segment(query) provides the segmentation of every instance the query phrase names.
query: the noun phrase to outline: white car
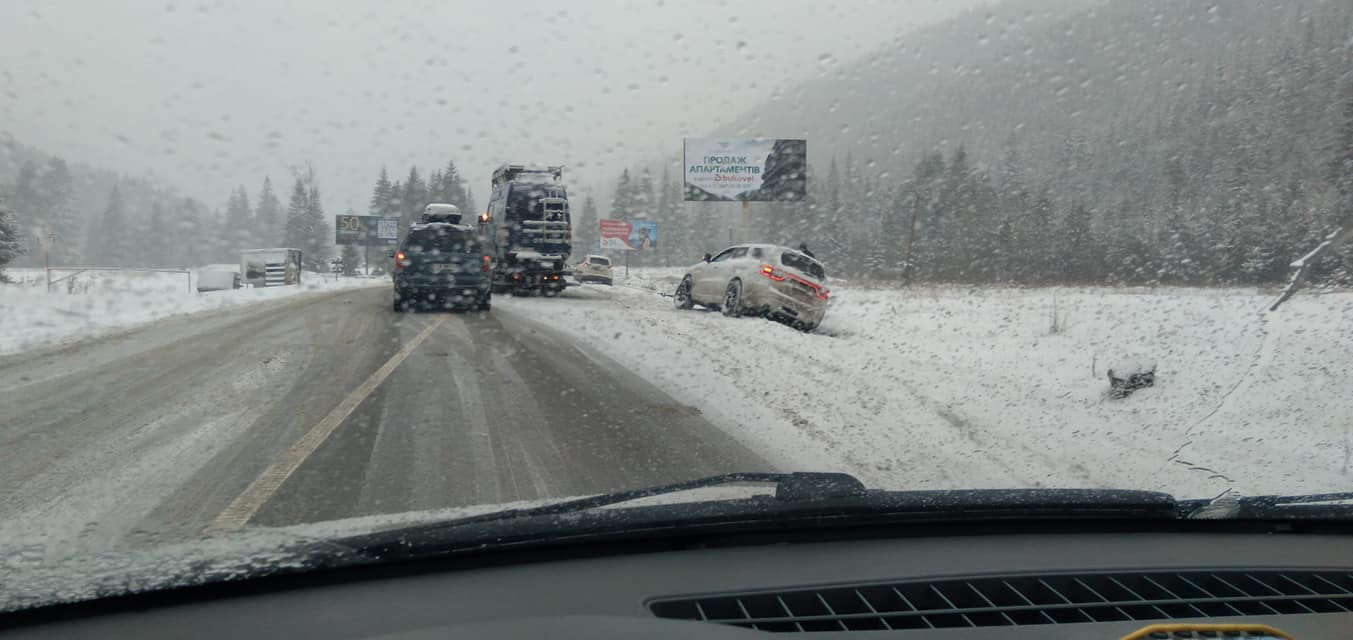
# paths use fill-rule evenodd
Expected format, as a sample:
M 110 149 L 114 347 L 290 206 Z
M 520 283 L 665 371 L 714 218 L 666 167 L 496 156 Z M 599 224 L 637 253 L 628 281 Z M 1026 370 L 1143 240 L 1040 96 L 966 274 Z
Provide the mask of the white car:
M 575 276 L 579 283 L 603 283 L 609 285 L 613 285 L 613 267 L 610 259 L 604 256 L 594 255 L 589 255 L 576 265 L 574 270 Z
M 721 311 L 727 316 L 757 315 L 781 321 L 806 331 L 816 328 L 825 316 L 831 294 L 825 284 L 826 275 L 823 265 L 813 258 L 799 251 L 781 246 L 761 244 L 748 244 L 731 247 L 690 268 L 676 289 L 675 302 L 679 309 L 690 309 L 696 304 Z

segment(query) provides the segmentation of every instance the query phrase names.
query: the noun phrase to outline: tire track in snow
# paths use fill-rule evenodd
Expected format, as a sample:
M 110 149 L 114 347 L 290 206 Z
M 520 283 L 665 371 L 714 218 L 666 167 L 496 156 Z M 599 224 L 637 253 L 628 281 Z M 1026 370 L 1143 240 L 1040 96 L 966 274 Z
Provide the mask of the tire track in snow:
M 939 422 L 945 424 L 958 437 L 970 443 L 974 453 L 987 455 L 986 461 L 997 467 L 1000 473 L 1021 486 L 1040 486 L 1040 482 L 1029 479 L 1012 465 L 995 455 L 992 447 L 978 436 L 979 429 L 969 419 L 935 399 L 921 392 L 909 381 L 887 372 L 887 376 Z M 809 358 L 814 365 L 826 370 L 827 374 L 805 368 L 797 372 L 810 374 L 815 388 L 827 388 L 843 380 L 850 380 L 855 390 L 855 403 L 875 418 L 889 402 L 888 391 L 825 359 Z M 757 397 L 744 381 L 755 377 L 736 374 L 745 372 L 729 369 L 724 362 L 729 349 L 706 346 L 710 341 L 697 338 L 669 323 L 664 330 L 670 335 L 678 337 L 689 347 L 705 355 L 717 372 L 746 395 Z M 856 468 L 884 470 L 876 463 L 858 459 L 855 455 L 837 450 L 839 443 L 832 433 L 805 417 L 799 410 L 806 407 L 786 407 L 778 411 L 790 425 L 824 444 Z M 805 361 L 804 354 L 792 349 L 775 339 L 783 333 L 778 325 L 769 325 L 769 331 L 744 334 L 716 331 L 716 337 L 754 340 L 765 347 L 798 361 Z M 1044 468 L 1070 470 L 1084 483 L 1095 484 L 1088 470 L 1080 464 L 1067 465 L 1016 440 L 1006 439 L 1005 444 L 1019 449 L 1026 457 L 1040 460 Z M 646 324 L 657 327 L 656 307 L 637 305 L 612 296 L 611 301 L 642 317 Z M 942 465 L 929 465 L 943 483 L 955 486 L 956 478 Z M 795 332 L 795 336 L 807 339 L 839 339 L 831 336 Z M 856 428 L 867 428 L 871 423 L 864 419 L 854 420 Z M 659 297 L 659 293 L 632 287 L 625 288 Z M 903 464 L 903 468 L 919 468 L 915 465 Z M 926 462 L 935 461 L 927 455 Z M 791 398 L 780 398 L 787 403 Z M 871 459 L 877 450 L 871 450 Z

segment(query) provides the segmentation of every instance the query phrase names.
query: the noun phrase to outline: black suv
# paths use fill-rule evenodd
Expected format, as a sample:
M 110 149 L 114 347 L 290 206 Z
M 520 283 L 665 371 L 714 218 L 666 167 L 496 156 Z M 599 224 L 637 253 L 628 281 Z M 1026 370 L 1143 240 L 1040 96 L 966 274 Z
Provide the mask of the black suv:
M 485 253 L 475 229 L 469 226 L 439 222 L 412 225 L 394 257 L 393 284 L 393 310 L 402 312 L 414 304 L 446 308 L 473 307 L 481 311 L 490 310 L 492 274 L 490 256 Z

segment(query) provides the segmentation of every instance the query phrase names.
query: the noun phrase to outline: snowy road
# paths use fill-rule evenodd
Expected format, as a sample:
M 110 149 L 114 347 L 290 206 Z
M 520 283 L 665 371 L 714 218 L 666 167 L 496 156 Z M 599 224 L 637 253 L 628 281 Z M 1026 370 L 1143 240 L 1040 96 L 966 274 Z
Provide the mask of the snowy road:
M 420 509 L 580 495 L 738 470 L 770 470 L 769 463 L 706 422 L 697 409 L 677 402 L 604 356 L 575 344 L 505 305 L 489 314 L 391 313 L 385 287 L 270 302 L 152 324 L 136 331 L 73 346 L 0 358 L 0 544 L 73 543 L 85 551 L 143 536 L 163 540 L 196 535 L 245 502 L 247 518 L 224 519 L 228 525 L 278 525 Z M 320 443 L 294 461 L 283 481 L 259 491 L 259 479 L 284 464 L 326 419 L 337 420 Z M 369 384 L 384 365 L 389 376 Z

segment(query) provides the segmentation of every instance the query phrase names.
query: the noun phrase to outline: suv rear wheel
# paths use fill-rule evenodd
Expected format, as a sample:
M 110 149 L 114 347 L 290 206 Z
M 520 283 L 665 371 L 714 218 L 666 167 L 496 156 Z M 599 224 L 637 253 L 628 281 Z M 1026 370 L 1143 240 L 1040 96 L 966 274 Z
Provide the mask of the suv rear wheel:
M 740 280 L 734 278 L 726 287 L 722 309 L 723 315 L 730 317 L 737 317 L 742 315 L 742 284 Z
M 694 307 L 694 301 L 691 296 L 691 289 L 692 279 L 688 274 L 680 282 L 674 294 L 675 305 L 679 309 L 688 310 Z

